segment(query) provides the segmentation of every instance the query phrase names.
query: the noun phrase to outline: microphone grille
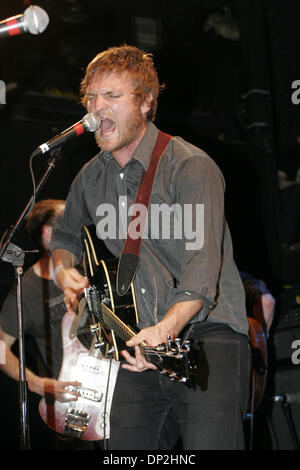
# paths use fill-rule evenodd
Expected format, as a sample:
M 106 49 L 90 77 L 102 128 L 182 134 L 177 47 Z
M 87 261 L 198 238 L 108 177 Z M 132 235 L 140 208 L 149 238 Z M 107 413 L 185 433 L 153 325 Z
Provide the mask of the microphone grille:
M 47 27 L 49 23 L 49 19 L 48 15 L 45 10 L 44 10 L 38 6 L 30 6 L 25 10 L 24 15 L 24 21 L 27 27 L 29 32 L 32 34 L 39 34 L 43 32 Z
M 87 127 L 89 132 L 93 132 L 97 130 L 100 126 L 101 122 L 99 118 L 93 113 L 88 113 L 83 117 L 83 121 L 84 121 Z

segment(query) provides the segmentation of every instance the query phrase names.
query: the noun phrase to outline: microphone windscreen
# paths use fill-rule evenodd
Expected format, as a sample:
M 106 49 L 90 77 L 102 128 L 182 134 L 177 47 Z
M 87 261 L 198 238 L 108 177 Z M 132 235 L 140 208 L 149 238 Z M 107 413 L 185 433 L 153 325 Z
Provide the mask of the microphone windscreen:
M 47 27 L 49 23 L 49 17 L 45 10 L 44 10 L 38 6 L 30 6 L 25 10 L 24 15 L 24 21 L 28 30 L 31 34 L 39 34 L 43 32 Z
M 87 113 L 83 118 L 83 120 L 88 128 L 89 132 L 93 132 L 97 130 L 100 126 L 101 122 L 99 118 L 93 113 Z

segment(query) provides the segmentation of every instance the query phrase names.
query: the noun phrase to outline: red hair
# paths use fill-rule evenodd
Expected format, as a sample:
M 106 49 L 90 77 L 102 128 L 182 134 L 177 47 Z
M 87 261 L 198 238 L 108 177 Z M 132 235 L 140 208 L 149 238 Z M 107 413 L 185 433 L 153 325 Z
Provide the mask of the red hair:
M 154 121 L 156 115 L 158 94 L 163 87 L 160 86 L 158 76 L 154 65 L 153 58 L 151 53 L 147 53 L 133 46 L 124 45 L 117 47 L 112 47 L 100 53 L 91 61 L 87 67 L 85 76 L 81 83 L 81 97 L 83 105 L 86 106 L 87 102 L 87 93 L 90 81 L 94 73 L 105 74 L 115 72 L 119 74 L 127 73 L 130 77 L 134 95 L 138 103 L 142 103 L 151 92 L 153 98 L 151 106 L 147 116 L 148 119 Z

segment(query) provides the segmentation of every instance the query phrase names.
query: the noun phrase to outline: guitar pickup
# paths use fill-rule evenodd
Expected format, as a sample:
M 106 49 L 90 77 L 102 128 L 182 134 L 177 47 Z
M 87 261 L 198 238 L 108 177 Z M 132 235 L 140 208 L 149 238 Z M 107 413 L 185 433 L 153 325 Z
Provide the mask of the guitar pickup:
M 96 402 L 101 402 L 103 395 L 103 393 L 96 391 L 98 390 L 90 389 L 85 387 L 81 387 L 69 385 L 65 387 L 66 391 L 78 393 L 80 396 L 82 398 Z
M 68 409 L 65 418 L 65 425 L 64 434 L 71 437 L 80 438 L 87 428 L 89 422 L 92 416 L 87 413 L 79 410 L 73 409 Z

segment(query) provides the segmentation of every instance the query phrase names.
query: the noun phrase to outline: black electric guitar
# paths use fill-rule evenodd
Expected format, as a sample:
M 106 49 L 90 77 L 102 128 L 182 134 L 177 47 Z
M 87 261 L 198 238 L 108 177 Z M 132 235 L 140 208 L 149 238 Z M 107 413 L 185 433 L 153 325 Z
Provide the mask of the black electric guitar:
M 86 263 L 86 272 L 90 285 L 85 291 L 85 296 L 90 313 L 95 321 L 90 330 L 99 334 L 99 344 L 102 348 L 105 356 L 112 354 L 115 360 L 119 361 L 119 350 L 124 348 L 125 342 L 137 334 L 135 326 L 138 322 L 138 314 L 136 306 L 134 288 L 132 283 L 126 295 L 118 296 L 116 289 L 116 282 L 118 262 L 117 258 L 109 260 L 98 260 L 95 245 L 90 230 L 84 226 L 83 235 L 83 241 Z M 169 338 L 166 342 L 155 347 L 151 347 L 144 344 L 139 345 L 147 361 L 153 364 L 173 381 L 182 382 L 189 386 L 194 386 L 195 367 L 189 340 L 177 338 L 173 340 Z

